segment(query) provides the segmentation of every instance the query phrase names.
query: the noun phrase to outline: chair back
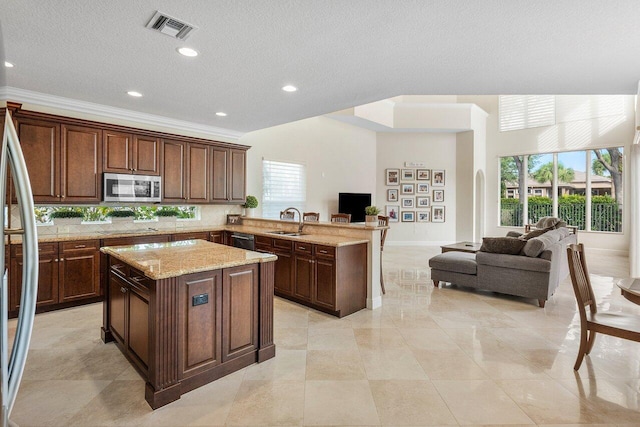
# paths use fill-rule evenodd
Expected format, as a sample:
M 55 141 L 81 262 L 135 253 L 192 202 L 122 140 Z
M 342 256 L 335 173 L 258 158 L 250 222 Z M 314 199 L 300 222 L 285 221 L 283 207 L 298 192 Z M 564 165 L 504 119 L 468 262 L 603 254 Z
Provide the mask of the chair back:
M 578 306 L 579 313 L 582 321 L 587 321 L 585 307 L 589 306 L 591 314 L 595 314 L 597 311 L 596 302 L 591 285 L 585 257 L 583 244 L 572 244 L 567 247 L 567 254 L 571 279 Z
M 303 221 L 306 222 L 319 222 L 319 216 L 320 214 L 316 212 L 304 212 L 303 215 Z
M 331 214 L 331 222 L 344 223 L 350 223 L 351 221 L 351 214 L 348 214 L 339 213 L 335 214 Z
M 280 214 L 280 220 L 294 220 L 295 216 L 295 213 L 292 211 L 281 211 Z
M 380 215 L 379 217 L 378 215 L 378 226 L 381 227 L 388 227 L 389 225 L 389 217 Z M 388 229 L 386 228 L 381 231 L 381 243 L 380 247 L 381 251 L 383 250 L 385 241 L 386 239 Z

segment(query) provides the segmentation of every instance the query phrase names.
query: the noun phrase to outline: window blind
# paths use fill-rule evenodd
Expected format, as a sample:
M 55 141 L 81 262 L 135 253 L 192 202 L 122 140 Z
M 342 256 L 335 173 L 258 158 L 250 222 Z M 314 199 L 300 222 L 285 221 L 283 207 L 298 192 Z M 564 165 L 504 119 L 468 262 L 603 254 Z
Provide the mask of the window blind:
M 263 195 L 262 199 L 263 207 L 262 214 L 264 218 L 268 218 L 279 219 L 280 212 L 288 207 L 296 207 L 303 213 L 306 202 L 306 167 L 302 164 L 263 160 Z
M 555 95 L 501 95 L 499 98 L 499 130 L 502 132 L 554 125 L 555 123 Z

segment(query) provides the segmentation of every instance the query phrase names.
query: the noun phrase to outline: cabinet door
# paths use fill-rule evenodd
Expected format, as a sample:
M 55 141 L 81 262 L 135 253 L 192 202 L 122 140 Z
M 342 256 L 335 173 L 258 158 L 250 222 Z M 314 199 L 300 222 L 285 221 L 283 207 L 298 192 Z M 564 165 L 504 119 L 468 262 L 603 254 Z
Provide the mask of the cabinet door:
M 254 265 L 240 266 L 223 270 L 223 290 L 222 295 L 223 299 L 222 332 L 222 362 L 238 357 L 256 350 L 258 342 L 258 267 Z
M 102 131 L 98 129 L 76 126 L 62 125 L 62 130 L 61 197 L 61 201 L 65 203 L 84 202 L 101 202 L 101 193 L 102 149 Z
M 230 200 L 233 202 L 244 202 L 246 198 L 245 174 L 246 172 L 246 151 L 232 149 L 230 152 L 230 183 L 229 187 L 230 195 Z
M 119 277 L 114 274 L 109 274 L 109 300 L 110 306 L 109 329 L 112 333 L 121 343 L 125 343 L 125 327 L 126 321 L 128 284 Z
M 156 176 L 160 175 L 160 156 L 161 152 L 160 147 L 160 139 L 156 138 L 139 136 L 134 135 L 133 138 L 134 142 L 133 147 L 132 163 L 133 173 L 141 175 L 151 175 Z
M 286 295 L 293 295 L 294 271 L 294 259 L 291 252 L 281 251 L 276 249 L 272 252 L 279 257 L 278 258 L 275 263 L 275 267 L 274 286 L 275 290 Z
M 173 234 L 171 237 L 171 241 L 181 241 L 199 239 L 204 240 L 208 240 L 209 238 L 209 233 L 207 232 L 194 232 L 190 233 L 181 233 Z
M 212 169 L 211 176 L 211 202 L 228 202 L 229 197 L 228 188 L 228 174 L 229 150 L 224 148 L 216 147 L 211 147 L 211 165 Z
M 193 203 L 207 203 L 209 200 L 209 165 L 210 159 L 208 155 L 208 146 L 199 144 L 188 144 L 188 202 Z
M 179 317 L 182 321 L 182 328 L 179 347 L 182 351 L 181 358 L 181 373 L 184 377 L 188 377 L 221 363 L 222 353 L 222 272 L 219 270 L 192 274 L 180 277 L 180 312 Z M 206 296 L 207 302 L 202 301 Z
M 162 171 L 163 199 L 164 202 L 184 202 L 186 198 L 186 143 L 177 141 L 164 140 L 163 145 L 163 157 L 164 159 Z
M 36 308 L 58 303 L 59 302 L 58 291 L 58 279 L 59 265 L 58 258 L 57 243 L 39 244 L 38 287 L 36 303 Z M 16 246 L 11 257 L 11 265 L 10 282 L 11 286 L 10 297 L 10 310 L 14 311 L 19 308 L 22 288 L 22 279 L 23 257 L 21 251 L 21 246 Z
M 316 285 L 314 289 L 312 303 L 323 306 L 328 308 L 335 309 L 335 298 L 336 284 L 335 279 L 336 275 L 335 268 L 335 260 L 317 258 L 315 263 L 316 271 Z
M 127 345 L 127 349 L 142 362 L 144 368 L 148 368 L 149 342 L 149 300 L 148 293 L 133 286 L 129 286 L 128 297 L 128 316 L 126 324 L 127 330 L 127 335 L 126 339 Z
M 113 173 L 122 173 L 126 174 L 131 173 L 132 168 L 133 139 L 131 134 L 121 133 L 109 131 L 104 131 L 103 136 L 103 171 Z
M 60 302 L 65 302 L 100 296 L 100 262 L 99 241 L 77 241 L 71 242 L 61 243 L 62 247 L 60 259 Z
M 214 231 L 210 233 L 210 235 L 209 240 L 214 243 L 223 244 L 225 244 L 224 237 L 224 231 Z
M 61 194 L 60 183 L 60 124 L 38 120 L 20 119 L 17 124 L 17 129 L 32 188 L 34 202 L 59 202 Z
M 294 296 L 306 301 L 311 301 L 312 289 L 314 278 L 313 260 L 310 255 L 302 254 L 294 254 L 294 287 L 293 292 Z

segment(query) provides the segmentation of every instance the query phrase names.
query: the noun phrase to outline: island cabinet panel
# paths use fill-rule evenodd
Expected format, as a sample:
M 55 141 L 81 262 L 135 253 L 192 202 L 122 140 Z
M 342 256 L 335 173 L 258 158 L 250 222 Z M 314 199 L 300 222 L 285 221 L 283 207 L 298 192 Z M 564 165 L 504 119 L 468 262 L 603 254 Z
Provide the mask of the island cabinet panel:
M 102 130 L 93 128 L 67 125 L 63 124 L 61 129 L 62 133 L 61 196 L 61 201 L 66 203 L 85 202 L 101 202 L 101 194 L 102 150 Z
M 223 305 L 222 360 L 226 361 L 255 351 L 258 347 L 258 267 L 254 265 L 230 268 L 223 271 Z
M 120 275 L 109 275 L 109 287 L 110 309 L 109 318 L 110 330 L 114 337 L 122 343 L 125 343 L 126 307 L 126 297 L 128 289 L 128 285 Z
M 147 368 L 149 359 L 149 295 L 148 289 L 143 286 L 131 285 L 128 289 L 127 326 L 127 338 L 128 350 Z
M 186 154 L 186 142 L 167 140 L 163 140 L 163 157 L 164 161 L 162 167 L 162 184 L 163 188 L 162 195 L 163 202 L 184 202 L 187 197 Z
M 182 348 L 181 359 L 181 378 L 188 377 L 208 369 L 221 363 L 222 355 L 221 339 L 222 335 L 222 273 L 217 271 L 192 274 L 181 278 L 180 317 L 182 324 L 179 347 Z

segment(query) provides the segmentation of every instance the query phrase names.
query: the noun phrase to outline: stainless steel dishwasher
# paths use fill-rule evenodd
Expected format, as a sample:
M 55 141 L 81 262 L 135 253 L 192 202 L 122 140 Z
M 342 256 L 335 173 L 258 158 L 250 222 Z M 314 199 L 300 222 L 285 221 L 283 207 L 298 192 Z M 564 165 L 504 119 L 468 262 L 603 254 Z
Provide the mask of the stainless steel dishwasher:
M 254 236 L 250 234 L 234 232 L 231 236 L 231 245 L 234 247 L 240 248 L 248 250 L 255 250 L 255 243 Z

